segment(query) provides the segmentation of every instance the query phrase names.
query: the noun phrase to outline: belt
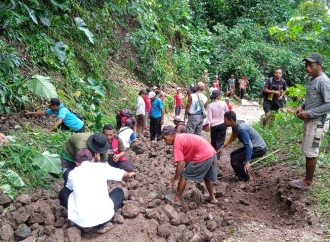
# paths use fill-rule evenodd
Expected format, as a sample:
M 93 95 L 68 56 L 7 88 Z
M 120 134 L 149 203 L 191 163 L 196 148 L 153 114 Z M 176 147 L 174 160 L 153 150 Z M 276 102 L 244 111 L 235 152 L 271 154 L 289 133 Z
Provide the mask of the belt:
M 202 113 L 198 113 L 192 114 L 188 113 L 188 116 L 197 115 L 202 115 Z

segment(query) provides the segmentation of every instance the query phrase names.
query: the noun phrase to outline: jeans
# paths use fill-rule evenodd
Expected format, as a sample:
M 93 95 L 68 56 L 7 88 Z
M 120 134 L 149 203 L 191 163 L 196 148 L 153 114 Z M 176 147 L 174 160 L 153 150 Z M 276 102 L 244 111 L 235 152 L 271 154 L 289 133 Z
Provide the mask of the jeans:
M 230 154 L 231 160 L 231 164 L 234 171 L 236 175 L 240 181 L 248 181 L 250 177 L 245 171 L 243 162 L 244 163 L 246 160 L 245 161 L 246 153 L 246 148 L 244 147 L 242 147 L 234 151 Z M 258 147 L 259 148 L 253 148 L 252 153 L 251 159 L 252 159 L 263 156 L 266 153 L 267 149 L 267 148 L 262 149 Z
M 161 132 L 161 126 L 160 121 L 161 123 L 161 117 L 157 118 L 150 117 L 150 139 L 151 141 L 156 139 L 157 136 L 157 141 L 159 136 L 160 138 Z
M 115 168 L 118 168 L 124 170 L 128 172 L 133 172 L 134 168 L 133 163 L 132 165 L 131 161 L 127 160 L 119 161 L 115 162 L 110 160 L 108 160 L 109 165 Z

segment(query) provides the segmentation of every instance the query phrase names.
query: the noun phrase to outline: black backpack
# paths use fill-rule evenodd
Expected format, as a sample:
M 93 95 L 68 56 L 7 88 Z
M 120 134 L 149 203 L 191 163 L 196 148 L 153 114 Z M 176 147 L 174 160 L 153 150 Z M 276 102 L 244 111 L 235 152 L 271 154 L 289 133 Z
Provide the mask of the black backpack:
M 79 113 L 73 111 L 69 109 L 68 109 L 70 112 L 77 116 L 77 118 L 83 121 L 84 119 L 84 117 Z
M 124 108 L 122 109 L 120 109 L 119 112 L 121 116 L 123 116 L 132 117 L 133 115 L 132 111 L 130 109 Z

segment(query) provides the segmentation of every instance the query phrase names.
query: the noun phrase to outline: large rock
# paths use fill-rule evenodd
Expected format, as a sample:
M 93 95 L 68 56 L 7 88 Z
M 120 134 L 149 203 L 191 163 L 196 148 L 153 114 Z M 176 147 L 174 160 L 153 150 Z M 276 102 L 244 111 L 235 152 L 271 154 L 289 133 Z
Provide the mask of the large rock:
M 124 217 L 133 218 L 137 216 L 139 214 L 140 210 L 138 206 L 134 203 L 130 202 L 126 202 L 122 210 L 122 213 Z
M 214 186 L 215 193 L 214 191 L 215 197 L 219 197 L 224 196 L 227 194 L 229 187 L 228 183 L 223 182 L 219 182 L 218 184 L 217 182 L 217 186 Z
M 32 203 L 26 206 L 27 208 L 31 208 L 35 213 L 39 213 L 40 214 L 44 217 L 46 218 L 48 214 L 53 214 L 53 211 L 51 206 L 45 202 L 43 201 L 38 201 L 34 203 Z
M 31 196 L 27 194 L 22 194 L 16 198 L 16 202 L 22 203 L 23 205 L 27 205 L 31 203 Z
M 69 240 L 69 242 L 80 242 L 81 240 L 81 230 L 77 229 L 79 228 L 74 227 L 70 227 L 67 231 L 67 236 Z
M 113 218 L 113 222 L 116 223 L 123 224 L 124 222 L 124 217 L 118 213 L 115 213 Z
M 13 236 L 14 232 L 13 227 L 12 229 L 11 225 L 7 224 L 5 225 L 3 225 L 0 229 L 0 236 L 1 240 L 6 241 L 7 241 Z
M 0 197 L 0 203 L 1 205 L 5 205 L 11 202 L 10 198 L 6 195 L 5 194 L 1 194 Z
M 169 218 L 170 219 L 178 220 L 179 218 L 178 214 L 171 205 L 167 204 L 163 207 L 163 209 L 165 213 Z
M 157 229 L 157 234 L 159 237 L 166 238 L 166 239 L 170 237 L 172 233 L 172 227 L 171 225 L 167 223 L 168 224 L 163 224 L 158 226 Z
M 18 224 L 24 223 L 28 220 L 32 213 L 32 210 L 31 209 L 27 209 L 24 207 L 23 207 L 18 210 L 18 211 L 13 213 L 13 217 L 14 221 Z
M 38 224 L 43 223 L 45 222 L 45 216 L 44 218 L 41 214 L 35 213 L 33 213 L 30 217 L 28 222 L 31 224 L 36 223 L 40 223 Z
M 50 225 L 54 224 L 55 220 L 55 216 L 52 214 L 48 214 L 45 220 L 45 225 Z
M 25 224 L 20 224 L 18 228 L 15 232 L 15 235 L 19 238 L 17 239 L 22 240 L 26 238 L 31 234 L 31 230 L 30 227 L 29 227 Z
M 58 242 L 66 240 L 65 239 L 65 237 L 63 229 L 56 229 L 54 235 L 54 237 L 55 241 L 59 241 Z
M 136 154 L 140 154 L 144 153 L 144 152 L 146 149 L 144 143 L 140 141 L 134 141 L 131 146 L 131 150 L 135 152 Z

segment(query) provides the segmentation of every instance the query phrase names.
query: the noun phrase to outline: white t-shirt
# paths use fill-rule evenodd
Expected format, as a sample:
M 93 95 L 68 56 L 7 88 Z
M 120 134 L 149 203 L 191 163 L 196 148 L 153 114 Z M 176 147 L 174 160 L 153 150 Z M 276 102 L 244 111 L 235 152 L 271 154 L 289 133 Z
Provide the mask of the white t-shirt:
M 75 223 L 81 227 L 92 227 L 109 221 L 114 216 L 114 205 L 112 200 L 110 199 L 107 186 L 107 180 L 121 181 L 124 175 L 125 171 L 123 170 L 111 167 L 108 163 L 94 163 L 85 161 L 69 173 L 66 187 L 74 192 L 69 195 L 68 206 L 68 219 Z
M 189 110 L 189 114 L 194 114 L 200 112 L 202 112 L 202 109 L 207 102 L 207 98 L 204 94 L 200 93 L 193 93 L 192 95 L 191 93 L 192 101 L 191 106 Z M 199 99 L 198 101 L 198 97 L 199 95 Z
M 134 133 L 134 132 L 131 128 L 127 127 L 124 127 L 120 128 L 118 136 L 122 141 L 125 148 L 125 150 L 129 149 L 132 141 L 134 141 L 136 139 Z
M 144 100 L 140 95 L 137 100 L 136 111 L 136 115 L 145 115 L 145 104 Z

